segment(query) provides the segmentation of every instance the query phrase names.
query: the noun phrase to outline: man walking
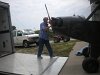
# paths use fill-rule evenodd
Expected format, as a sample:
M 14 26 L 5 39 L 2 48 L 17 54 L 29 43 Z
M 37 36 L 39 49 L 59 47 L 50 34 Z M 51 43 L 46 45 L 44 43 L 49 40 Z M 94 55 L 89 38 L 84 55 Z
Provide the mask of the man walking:
M 48 19 L 49 18 L 45 17 L 44 16 L 43 21 L 40 25 L 40 29 L 39 38 L 39 47 L 37 57 L 40 59 L 42 59 L 41 55 L 43 50 L 44 44 L 48 50 L 50 58 L 54 57 L 53 56 L 53 51 L 51 47 L 49 42 L 48 31 L 50 27 L 49 25 L 48 27 Z

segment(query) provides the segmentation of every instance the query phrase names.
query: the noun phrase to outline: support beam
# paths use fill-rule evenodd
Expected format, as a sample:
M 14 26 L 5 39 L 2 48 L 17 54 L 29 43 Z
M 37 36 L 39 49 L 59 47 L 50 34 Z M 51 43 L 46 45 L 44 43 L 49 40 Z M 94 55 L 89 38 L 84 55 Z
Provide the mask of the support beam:
M 86 21 L 88 21 L 94 14 L 99 8 L 100 10 L 100 4 L 97 6 L 96 7 L 87 18 Z

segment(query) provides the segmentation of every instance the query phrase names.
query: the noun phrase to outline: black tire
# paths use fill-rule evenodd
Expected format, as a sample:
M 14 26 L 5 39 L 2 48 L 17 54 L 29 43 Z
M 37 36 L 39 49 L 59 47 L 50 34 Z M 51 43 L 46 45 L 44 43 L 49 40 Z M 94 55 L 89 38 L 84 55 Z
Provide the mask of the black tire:
M 54 38 L 54 43 L 56 43 L 60 42 L 60 39 L 56 38 Z
M 70 41 L 70 38 L 64 38 L 63 41 L 66 42 Z
M 63 39 L 63 42 L 67 42 L 67 39 Z
M 84 57 L 89 57 L 89 47 L 85 47 L 82 52 L 82 55 L 86 56 Z
M 29 42 L 27 41 L 23 41 L 23 45 L 26 49 L 27 48 L 29 47 Z
M 35 42 L 37 47 L 38 45 L 39 47 L 39 42 Z
M 91 58 L 90 57 L 85 59 L 84 58 L 82 65 L 83 69 L 88 73 L 94 73 L 98 72 L 99 68 L 99 63 L 97 59 Z

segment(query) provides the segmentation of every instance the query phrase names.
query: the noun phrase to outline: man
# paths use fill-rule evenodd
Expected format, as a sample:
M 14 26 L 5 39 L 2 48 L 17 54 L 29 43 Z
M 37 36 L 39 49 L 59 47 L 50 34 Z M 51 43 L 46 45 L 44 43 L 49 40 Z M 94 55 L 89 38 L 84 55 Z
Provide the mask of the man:
M 45 17 L 44 16 L 43 21 L 40 25 L 40 29 L 39 40 L 39 47 L 37 57 L 41 59 L 42 59 L 41 55 L 43 50 L 44 44 L 48 50 L 50 58 L 54 57 L 53 56 L 53 51 L 50 45 L 49 40 L 48 33 L 47 33 L 50 27 L 49 25 L 48 27 L 48 19 L 49 18 Z

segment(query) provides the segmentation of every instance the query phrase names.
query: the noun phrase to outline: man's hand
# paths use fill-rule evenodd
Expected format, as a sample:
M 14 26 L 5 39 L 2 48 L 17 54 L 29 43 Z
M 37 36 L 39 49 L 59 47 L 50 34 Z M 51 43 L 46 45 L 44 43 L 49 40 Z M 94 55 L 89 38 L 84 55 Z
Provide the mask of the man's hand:
M 48 31 L 51 26 L 52 25 L 48 26 L 45 28 L 45 31 Z

